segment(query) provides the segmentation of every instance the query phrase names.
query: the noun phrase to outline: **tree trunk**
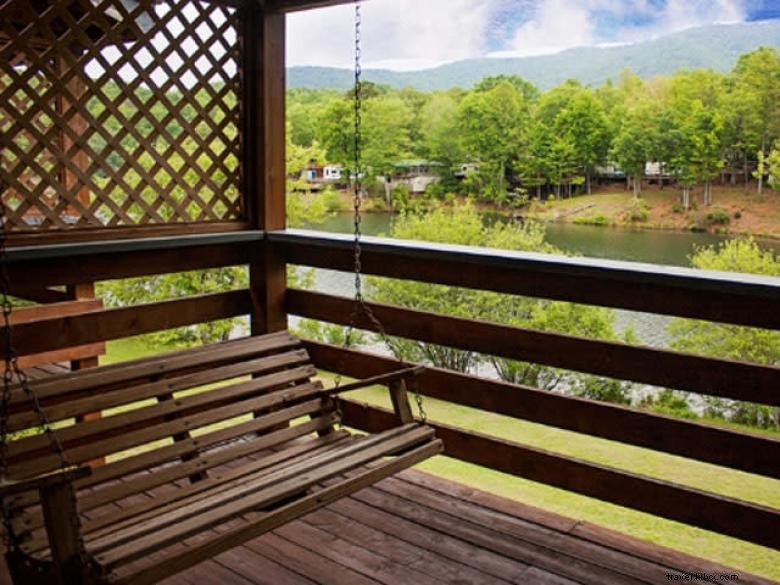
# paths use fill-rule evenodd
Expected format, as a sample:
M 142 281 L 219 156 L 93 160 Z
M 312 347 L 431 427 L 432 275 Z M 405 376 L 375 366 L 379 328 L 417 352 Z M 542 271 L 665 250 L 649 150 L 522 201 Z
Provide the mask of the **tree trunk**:
M 536 189 L 537 193 L 537 199 L 541 200 L 541 184 L 538 184 Z
M 633 191 L 634 197 L 638 198 L 640 196 L 641 190 L 641 180 L 637 180 L 635 177 L 633 180 Z
M 689 210 L 690 206 L 689 192 L 689 188 L 687 186 L 683 187 L 683 208 L 687 211 Z
M 390 182 L 391 180 L 389 175 L 386 175 L 384 180 L 385 200 L 388 205 L 392 205 L 391 183 Z
M 765 136 L 762 136 L 761 149 L 762 160 L 758 170 L 758 181 L 757 190 L 758 194 L 762 194 L 763 182 L 763 174 L 764 168 L 763 160 L 764 162 L 765 144 Z
M 592 190 L 591 189 L 591 174 L 589 170 L 586 172 L 586 176 L 587 194 L 591 195 Z
M 627 175 L 626 178 L 626 190 L 630 190 L 632 186 L 631 183 L 631 177 Z

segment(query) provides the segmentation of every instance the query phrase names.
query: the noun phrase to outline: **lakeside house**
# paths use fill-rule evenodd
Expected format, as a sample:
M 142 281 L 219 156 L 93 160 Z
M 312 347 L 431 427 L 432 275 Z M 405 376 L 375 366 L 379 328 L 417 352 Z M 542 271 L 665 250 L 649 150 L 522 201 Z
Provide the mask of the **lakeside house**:
M 299 176 L 299 180 L 305 183 L 307 189 L 316 191 L 330 185 L 339 186 L 345 182 L 345 174 L 341 165 L 334 163 L 328 163 L 324 165 L 319 165 L 316 160 L 311 160 L 301 172 Z
M 421 194 L 425 192 L 428 186 L 439 181 L 445 165 L 441 162 L 420 159 L 416 160 L 403 160 L 394 164 L 392 173 L 385 175 L 381 175 L 376 179 L 385 186 L 386 197 L 396 186 L 403 185 L 413 194 Z

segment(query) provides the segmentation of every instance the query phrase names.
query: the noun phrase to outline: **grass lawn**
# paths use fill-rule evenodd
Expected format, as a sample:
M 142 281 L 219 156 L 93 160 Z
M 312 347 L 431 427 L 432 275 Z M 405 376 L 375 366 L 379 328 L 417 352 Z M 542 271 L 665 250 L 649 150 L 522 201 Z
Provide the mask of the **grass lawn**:
M 694 555 L 710 559 L 743 570 L 780 580 L 780 552 L 719 535 L 512 476 L 440 456 L 419 465 L 420 469 L 480 489 L 568 516 L 597 524 Z M 678 457 L 464 407 L 433 399 L 425 399 L 426 409 L 431 419 L 589 461 L 773 507 L 780 508 L 780 481 L 702 463 Z M 103 363 L 115 362 L 156 352 L 140 338 L 109 342 Z M 385 407 L 391 406 L 386 389 L 376 387 L 354 392 L 351 397 Z M 330 385 L 330 375 L 323 374 L 326 385 Z

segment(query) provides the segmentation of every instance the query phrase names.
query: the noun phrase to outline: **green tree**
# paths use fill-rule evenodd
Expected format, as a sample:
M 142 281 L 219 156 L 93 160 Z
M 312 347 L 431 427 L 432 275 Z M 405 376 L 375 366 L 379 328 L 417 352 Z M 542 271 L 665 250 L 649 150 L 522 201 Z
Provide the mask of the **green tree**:
M 584 89 L 574 95 L 556 116 L 554 122 L 554 130 L 557 135 L 566 137 L 573 147 L 577 167 L 583 169 L 585 173 L 587 194 L 591 194 L 591 177 L 596 165 L 604 162 L 610 145 L 609 126 L 601 103 L 597 100 L 592 91 Z
M 486 193 L 491 199 L 504 200 L 506 196 L 508 181 L 525 143 L 529 116 L 529 107 L 523 96 L 511 82 L 504 80 L 487 91 L 472 92 L 465 97 L 459 107 L 458 124 L 462 131 L 464 148 L 469 156 L 480 163 L 481 180 L 490 186 Z
M 539 98 L 540 93 L 537 87 L 530 82 L 517 75 L 513 75 L 499 74 L 500 75 L 487 76 L 473 86 L 473 91 L 478 92 L 486 92 L 491 90 L 502 83 L 507 82 L 516 88 L 522 95 L 525 100 L 529 102 L 534 102 Z
M 744 116 L 745 132 L 758 135 L 759 143 L 757 147 L 765 158 L 767 148 L 780 133 L 780 54 L 775 47 L 763 47 L 740 57 L 734 70 L 734 90 L 744 105 L 740 110 Z M 758 192 L 762 192 L 764 176 L 761 172 L 758 177 L 757 188 Z
M 369 282 L 369 294 L 375 300 L 416 309 L 507 324 L 611 339 L 615 337 L 612 311 L 568 303 L 528 298 L 447 286 L 387 279 L 371 278 Z M 428 213 L 409 213 L 401 216 L 393 226 L 392 237 L 537 252 L 560 253 L 557 249 L 544 241 L 544 227 L 531 223 L 520 226 L 510 223 L 484 224 L 479 214 L 469 205 L 457 205 L 453 207 L 442 207 Z M 529 384 L 549 390 L 565 388 L 577 394 L 624 402 L 628 400 L 628 385 L 559 370 L 553 368 L 498 358 L 412 340 L 391 339 L 391 349 L 399 358 L 428 362 L 438 366 L 465 372 L 472 370 L 485 361 L 491 363 L 503 379 L 515 383 Z
M 670 346 L 679 350 L 780 367 L 780 332 L 769 330 L 685 319 L 674 319 L 668 327 L 673 338 Z M 762 250 L 753 239 L 732 239 L 717 246 L 698 248 L 691 259 L 694 267 L 702 269 L 780 276 L 780 257 L 768 250 Z M 710 397 L 706 399 L 709 414 L 726 417 L 737 422 L 765 427 L 780 426 L 780 409 L 767 406 Z
M 775 142 L 773 149 L 770 152 L 767 158 L 767 162 L 770 186 L 776 190 L 780 190 L 780 140 Z
M 612 156 L 617 163 L 621 167 L 633 184 L 633 192 L 635 197 L 639 197 L 641 193 L 641 184 L 645 165 L 652 157 L 657 140 L 656 135 L 657 127 L 655 123 L 657 113 L 657 109 L 644 102 L 630 110 L 623 123 L 614 141 L 612 149 Z

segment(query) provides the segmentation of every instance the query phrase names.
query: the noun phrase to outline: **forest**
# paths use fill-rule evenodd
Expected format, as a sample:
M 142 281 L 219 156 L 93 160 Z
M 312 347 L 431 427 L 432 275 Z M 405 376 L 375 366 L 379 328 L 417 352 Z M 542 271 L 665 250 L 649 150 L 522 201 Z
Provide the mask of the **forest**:
M 598 167 L 609 163 L 618 166 L 627 176 L 637 197 L 641 195 L 641 176 L 647 162 L 657 162 L 677 182 L 684 210 L 691 206 L 690 191 L 697 184 L 703 191 L 705 204 L 712 203 L 711 183 L 724 170 L 735 171 L 743 181 L 751 180 L 759 193 L 780 174 L 780 54 L 776 48 L 765 47 L 741 56 L 733 70 L 726 74 L 704 69 L 683 70 L 669 76 L 643 80 L 627 69 L 615 80 L 594 88 L 570 80 L 543 93 L 518 76 L 500 75 L 486 78 L 468 90 L 459 88 L 428 93 L 367 83 L 363 86 L 363 172 L 376 176 L 391 172 L 395 163 L 408 159 L 434 160 L 443 164 L 442 181 L 430 188 L 430 197 L 440 197 L 454 189 L 483 201 L 501 205 L 542 196 L 560 197 L 590 191 Z M 288 90 L 288 127 L 293 175 L 309 160 L 349 165 L 352 158 L 352 92 L 300 89 Z M 476 163 L 462 184 L 454 185 L 452 171 L 466 163 Z

